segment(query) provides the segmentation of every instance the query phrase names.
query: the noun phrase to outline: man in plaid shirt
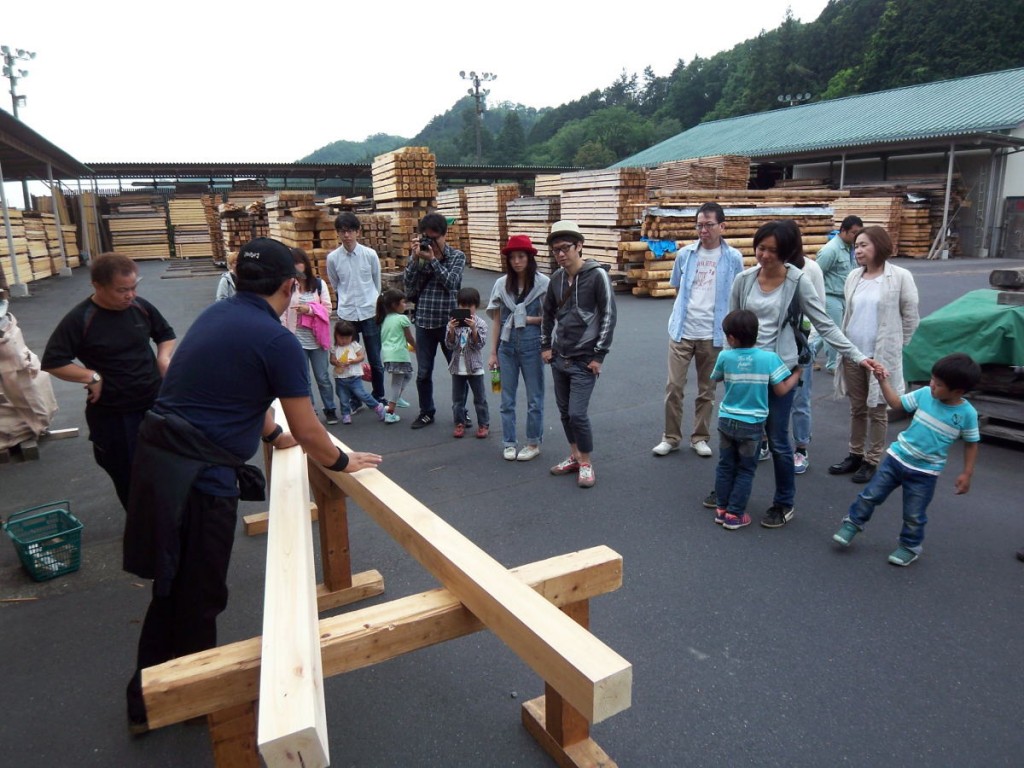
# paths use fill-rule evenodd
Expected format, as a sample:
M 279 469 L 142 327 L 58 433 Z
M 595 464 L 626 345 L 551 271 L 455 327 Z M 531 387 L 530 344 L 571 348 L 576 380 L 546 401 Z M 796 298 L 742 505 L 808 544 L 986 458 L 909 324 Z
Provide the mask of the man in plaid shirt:
M 419 429 L 434 423 L 435 411 L 432 376 L 437 349 L 441 348 L 446 360 L 450 361 L 450 352 L 443 344 L 447 325 L 456 302 L 466 261 L 465 253 L 446 244 L 447 219 L 439 213 L 429 213 L 419 223 L 417 236 L 412 239 L 409 261 L 404 273 L 405 292 L 408 300 L 415 303 L 415 313 L 417 372 L 416 382 L 419 404 L 419 414 L 412 424 L 412 429 Z

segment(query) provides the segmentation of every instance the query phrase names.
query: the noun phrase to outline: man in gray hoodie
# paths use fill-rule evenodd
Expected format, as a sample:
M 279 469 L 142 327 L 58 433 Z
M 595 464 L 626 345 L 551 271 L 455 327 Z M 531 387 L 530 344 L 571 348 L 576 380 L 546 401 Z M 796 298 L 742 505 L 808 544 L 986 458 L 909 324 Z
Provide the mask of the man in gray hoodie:
M 564 220 L 554 223 L 547 242 L 559 268 L 552 276 L 544 298 L 541 343 L 543 361 L 551 364 L 554 390 L 563 428 L 570 446 L 570 456 L 550 469 L 553 475 L 577 474 L 577 485 L 582 488 L 594 487 L 595 477 L 590 455 L 593 449 L 593 438 L 588 412 L 589 402 L 605 357 L 609 351 L 616 320 L 614 295 L 608 274 L 596 260 L 582 258 L 584 238 L 576 222 Z

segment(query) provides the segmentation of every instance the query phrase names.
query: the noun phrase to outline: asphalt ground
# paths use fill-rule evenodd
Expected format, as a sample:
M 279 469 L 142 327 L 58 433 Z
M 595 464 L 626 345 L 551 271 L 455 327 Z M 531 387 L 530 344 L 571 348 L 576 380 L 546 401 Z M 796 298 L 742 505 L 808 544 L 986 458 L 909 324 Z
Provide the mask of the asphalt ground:
M 549 385 L 542 457 L 527 463 L 502 461 L 497 395 L 491 396 L 492 437 L 452 440 L 447 375 L 440 363 L 434 377 L 440 420 L 424 430 L 409 430 L 416 398 L 405 422 L 385 427 L 366 411 L 330 430 L 355 448 L 384 454 L 383 471 L 508 567 L 604 543 L 623 555 L 624 587 L 591 603 L 591 630 L 634 665 L 633 706 L 592 728 L 592 736 L 621 766 L 1020 765 L 1024 746 L 1022 682 L 1024 567 L 1013 555 L 1023 544 L 1021 446 L 984 441 L 970 494 L 952 494 L 962 452 L 956 447 L 931 508 L 924 555 L 908 569 L 886 564 L 900 525 L 898 494 L 885 505 L 849 551 L 833 546 L 831 536 L 860 487 L 825 470 L 847 453 L 848 405 L 831 399 L 831 378 L 816 376 L 810 470 L 799 478 L 795 519 L 783 529 L 723 531 L 699 502 L 713 485 L 715 463 L 686 449 L 659 459 L 650 452 L 661 436 L 669 301 L 618 295 L 618 331 L 592 401 L 597 487 L 586 491 L 547 470 L 567 453 Z M 54 381 L 60 407 L 52 428 L 79 427 L 79 438 L 42 443 L 40 460 L 0 465 L 0 515 L 67 498 L 83 523 L 81 571 L 39 584 L 20 569 L 12 543 L 0 540 L 0 665 L 0 765 L 212 766 L 206 728 L 179 724 L 133 739 L 125 729 L 124 696 L 149 586 L 119 570 L 123 516 L 108 478 L 92 462 L 80 386 Z M 520 704 L 542 692 L 541 680 L 492 634 L 481 633 L 327 681 L 325 689 L 333 766 L 551 766 L 551 762 L 520 725 Z M 352 568 L 381 570 L 388 600 L 436 586 L 434 579 L 351 504 Z M 239 527 L 230 574 L 231 602 L 219 622 L 221 643 L 260 634 L 265 538 L 246 537 Z M 217 275 L 169 278 L 188 273 L 162 262 L 141 262 L 142 294 L 162 310 L 180 335 L 214 295 Z M 899 261 L 916 275 L 924 316 L 969 290 L 986 287 L 990 269 L 1022 266 L 1022 261 L 968 260 L 928 262 Z M 61 314 L 90 292 L 87 272 L 78 268 L 72 277 L 31 284 L 33 296 L 12 302 L 27 342 L 39 354 Z M 755 522 L 771 502 L 772 471 L 762 464 L 750 503 Z M 486 296 L 496 275 L 468 269 L 465 281 Z M 693 381 L 688 384 L 683 434 L 691 427 Z M 265 509 L 263 504 L 241 504 L 242 514 Z

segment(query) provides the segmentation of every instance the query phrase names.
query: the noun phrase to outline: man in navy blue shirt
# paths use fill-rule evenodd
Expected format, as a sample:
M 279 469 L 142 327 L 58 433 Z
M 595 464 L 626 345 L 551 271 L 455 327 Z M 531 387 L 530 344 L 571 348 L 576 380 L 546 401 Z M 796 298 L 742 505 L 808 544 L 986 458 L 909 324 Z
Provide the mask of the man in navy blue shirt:
M 137 733 L 147 729 L 140 674 L 143 668 L 216 646 L 216 617 L 227 606 L 227 569 L 233 543 L 239 498 L 262 498 L 262 489 L 245 496 L 258 470 L 243 463 L 256 452 L 260 439 L 278 449 L 300 445 L 310 457 L 331 470 L 351 472 L 380 464 L 381 456 L 369 453 L 343 453 L 333 442 L 311 408 L 306 357 L 294 335 L 279 322 L 298 283 L 290 249 L 274 239 L 259 238 L 241 247 L 236 270 L 237 295 L 211 305 L 198 317 L 178 347 L 152 410 L 145 416 L 140 432 L 124 539 L 124 568 L 154 582 L 153 595 L 140 635 L 136 672 L 128 688 L 129 729 Z M 276 425 L 269 407 L 278 398 L 291 430 L 286 432 Z

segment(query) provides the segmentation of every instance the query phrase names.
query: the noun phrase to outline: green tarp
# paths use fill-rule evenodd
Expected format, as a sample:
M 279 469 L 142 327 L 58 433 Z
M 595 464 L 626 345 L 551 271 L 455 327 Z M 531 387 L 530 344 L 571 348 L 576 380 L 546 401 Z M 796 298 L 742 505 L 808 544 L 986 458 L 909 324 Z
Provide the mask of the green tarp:
M 910 343 L 904 350 L 903 362 L 905 379 L 909 382 L 929 381 L 931 368 L 935 361 L 951 353 L 960 352 L 968 354 L 980 364 L 1024 365 L 1024 306 L 997 304 L 998 290 L 982 289 L 970 292 L 933 313 L 922 320 Z

